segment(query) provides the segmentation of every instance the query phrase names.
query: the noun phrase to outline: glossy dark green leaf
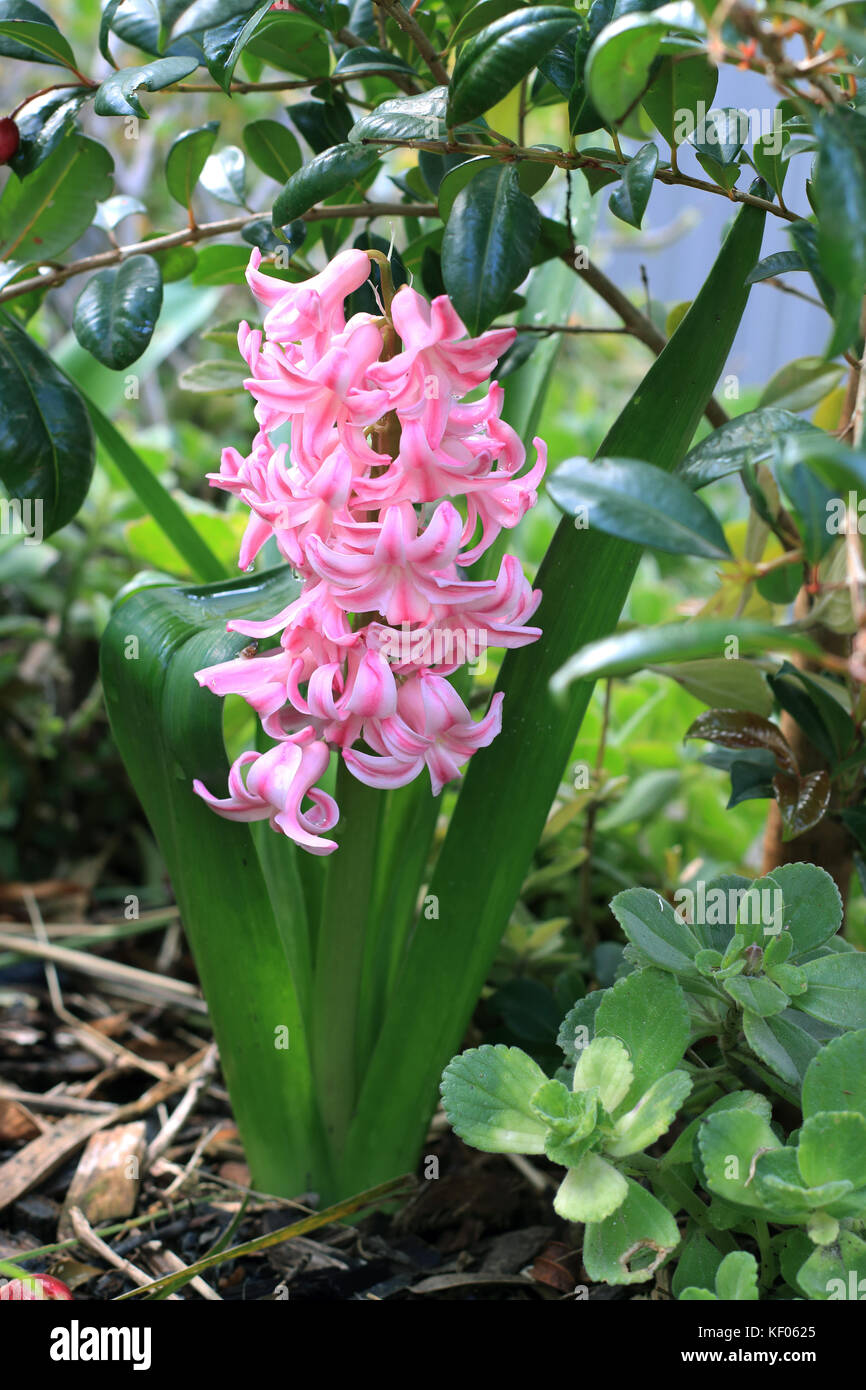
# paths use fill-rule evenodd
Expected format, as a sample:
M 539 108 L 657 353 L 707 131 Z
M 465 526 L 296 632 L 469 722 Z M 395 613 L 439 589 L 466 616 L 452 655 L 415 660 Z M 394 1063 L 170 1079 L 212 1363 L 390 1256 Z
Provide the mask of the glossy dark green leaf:
M 309 78 L 326 77 L 330 67 L 330 52 L 321 27 L 304 15 L 285 12 L 272 12 L 264 17 L 247 45 L 246 51 L 278 69 Z
M 0 283 L 7 283 L 21 266 L 53 259 L 79 238 L 91 223 L 97 203 L 111 194 L 113 161 L 105 147 L 78 134 L 69 134 L 25 181 L 9 178 L 0 201 Z
M 818 250 L 818 232 L 815 224 L 801 219 L 789 225 L 788 230 L 795 247 L 801 256 L 811 276 L 822 302 L 832 312 L 835 301 L 836 292 L 822 270 Z
M 558 695 L 574 682 L 628 674 L 649 665 L 718 657 L 724 654 L 729 637 L 737 639 L 739 655 L 763 655 L 769 650 L 800 650 L 814 655 L 818 649 L 812 641 L 801 633 L 750 620 L 700 619 L 691 622 L 663 624 L 650 628 L 637 629 L 607 637 L 586 646 L 569 659 L 555 674 L 551 688 Z
M 691 488 L 697 489 L 727 475 L 739 471 L 748 464 L 755 466 L 772 460 L 776 456 L 778 442 L 790 434 L 803 433 L 821 436 L 822 432 L 790 411 L 775 407 L 766 407 L 737 417 L 709 434 L 689 452 L 675 471 Z
M 273 120 L 263 119 L 246 124 L 242 137 L 248 155 L 255 165 L 265 174 L 279 182 L 284 183 L 300 168 L 302 161 L 301 151 L 295 136 L 285 125 Z
M 856 740 L 856 730 L 851 716 L 827 687 L 828 678 L 823 682 L 785 661 L 778 672 L 768 677 L 769 683 L 780 705 L 797 720 L 807 737 L 831 764 L 849 752 Z M 837 687 L 841 696 L 845 694 L 844 687 Z
M 250 13 L 245 11 L 217 27 L 207 29 L 201 36 L 200 40 L 206 65 L 211 76 L 225 91 L 229 91 L 237 62 L 261 21 L 267 14 L 270 8 L 270 0 L 266 0 Z
M 782 407 L 791 411 L 805 410 L 818 404 L 838 383 L 844 369 L 840 364 L 828 361 L 820 357 L 808 356 L 790 362 L 776 372 L 766 384 L 761 394 L 760 405 Z
M 41 534 L 48 536 L 74 518 L 88 492 L 95 459 L 94 439 L 88 415 L 78 391 L 24 331 L 7 316 L 0 314 L 0 375 L 4 384 L 0 397 L 0 478 L 10 498 L 41 506 Z
M 238 146 L 227 146 L 215 154 L 208 156 L 200 175 L 201 184 L 212 196 L 238 207 L 246 207 L 246 163 L 243 151 Z
M 462 188 L 481 171 L 502 163 L 487 156 L 480 156 L 476 158 L 466 159 L 445 173 L 439 184 L 437 199 L 440 218 L 447 223 L 455 200 Z M 527 160 L 515 164 L 518 185 L 521 191 L 532 197 L 544 186 L 554 171 L 554 166 Z
M 105 116 L 120 116 L 135 115 L 146 120 L 149 115 L 136 94 L 140 91 L 152 92 L 168 87 L 190 75 L 198 66 L 197 59 L 177 56 L 157 59 L 145 65 L 121 69 L 113 73 L 101 84 L 95 98 L 94 108 L 97 114 Z
M 736 108 L 725 107 L 707 111 L 704 119 L 689 138 L 689 142 L 699 155 L 703 155 L 726 167 L 736 163 L 748 136 L 748 114 Z
M 463 43 L 499 18 L 519 9 L 521 5 L 520 0 L 480 0 L 463 14 L 454 30 L 451 40 L 452 45 Z
M 353 117 L 350 107 L 341 94 L 335 93 L 330 101 L 311 100 L 294 102 L 287 110 L 294 126 L 307 142 L 314 154 L 321 154 L 335 145 L 346 143 L 349 139 L 353 124 Z
M 586 79 L 586 60 L 595 40 L 614 16 L 615 0 L 594 0 L 588 11 L 586 22 L 579 30 L 575 44 L 575 60 L 574 81 L 568 100 L 569 129 L 572 135 L 590 134 L 603 126 L 604 122 L 589 96 Z
M 545 636 L 531 648 L 506 654 L 498 684 L 505 694 L 502 735 L 472 760 L 429 885 L 440 906 L 439 923 L 419 921 L 400 968 L 400 986 L 389 1003 L 363 1082 L 349 1137 L 356 1184 L 379 1172 L 403 1172 L 422 1144 L 443 1063 L 455 1053 L 489 971 L 568 760 L 591 693 L 589 679 L 573 691 L 565 710 L 550 694 L 550 679 L 577 648 L 613 630 L 639 561 L 640 548 L 598 532 L 578 534 L 569 520 L 561 521 L 536 581 L 544 596 L 536 619 Z M 705 404 L 725 363 L 748 295 L 741 282 L 759 254 L 764 216 L 749 206 L 738 215 L 705 284 L 677 330 L 604 441 L 601 452 L 619 457 L 644 453 L 651 462 L 672 468 L 688 447 Z M 401 1134 L 385 1151 L 382 1134 Z M 404 1099 L 409 1093 L 418 1099 L 410 1115 Z
M 609 534 L 670 553 L 693 554 L 715 559 L 728 558 L 730 552 L 721 527 L 714 515 L 685 483 L 660 468 L 638 460 L 602 458 L 574 458 L 559 466 L 547 483 L 548 494 L 566 515 L 574 518 L 578 530 L 599 529 Z
M 257 5 L 246 0 L 192 0 L 191 4 L 174 5 L 171 9 L 171 35 L 176 38 L 186 34 L 219 27 L 231 20 L 241 17 L 248 17 L 255 12 Z
M 446 119 L 450 129 L 481 115 L 504 98 L 575 25 L 574 15 L 556 6 L 530 6 L 502 16 L 468 40 L 459 52 L 451 78 Z
M 502 311 L 511 294 L 526 276 L 531 266 L 534 245 L 540 229 L 540 216 L 534 203 L 520 189 L 516 173 L 511 165 L 502 164 L 480 172 L 458 195 L 454 202 L 442 242 L 442 271 L 446 288 L 470 333 L 479 334 Z
M 415 69 L 398 55 L 373 47 L 362 46 L 347 49 L 340 58 L 334 68 L 334 76 L 350 74 L 359 77 L 374 74 L 386 75 L 392 73 L 416 76 Z
M 166 184 L 171 195 L 183 208 L 190 209 L 193 193 L 206 161 L 214 146 L 219 128 L 219 121 L 210 121 L 201 126 L 184 132 L 175 139 L 170 147 L 166 158 L 165 171 Z
M 793 519 L 802 541 L 803 551 L 810 563 L 817 565 L 836 540 L 827 523 L 835 493 L 802 464 L 789 465 L 778 463 L 775 470 L 775 476 L 787 502 Z
M 57 32 L 57 26 L 50 14 L 29 0 L 0 0 L 0 20 L 5 22 L 16 21 L 49 26 Z M 50 58 L 45 57 L 15 36 L 14 29 L 11 34 L 0 34 L 0 56 L 37 62 L 52 62 Z
M 695 12 L 690 5 L 665 5 L 664 14 L 635 12 L 622 13 L 603 29 L 593 43 L 586 60 L 585 75 L 587 94 L 606 123 L 616 123 L 624 119 L 648 91 L 651 71 L 663 40 L 675 28 L 687 28 L 695 24 Z
M 339 192 L 368 172 L 378 161 L 380 153 L 377 149 L 351 144 L 341 144 L 315 157 L 291 175 L 275 202 L 273 210 L 273 225 L 280 228 L 300 217 L 317 203 Z
M 27 103 L 16 115 L 20 141 L 17 151 L 9 162 L 14 172 L 22 179 L 33 172 L 57 147 L 73 127 L 77 113 L 92 94 L 91 89 L 81 87 L 47 92 Z
M 140 357 L 151 339 L 162 304 L 162 278 L 158 264 L 152 257 L 143 254 L 133 256 L 119 265 L 97 272 L 89 281 L 76 301 L 73 318 L 73 327 L 79 343 L 104 365 L 115 370 L 122 370 Z
M 23 58 L 45 64 L 64 67 L 75 70 L 76 62 L 74 54 L 68 42 L 48 16 L 41 16 L 44 22 L 27 19 L 10 19 L 0 13 L 0 52 L 3 56 Z
M 664 57 L 652 75 L 652 82 L 643 99 L 643 106 L 654 125 L 672 148 L 683 143 L 694 130 L 699 104 L 703 102 L 703 109 L 710 108 L 718 82 L 718 68 L 703 55 L 684 59 Z
M 648 142 L 630 159 L 624 169 L 621 182 L 610 196 L 609 205 L 611 212 L 622 221 L 639 229 L 649 200 L 658 163 L 658 151 L 654 142 Z
M 354 143 L 377 138 L 391 140 L 417 139 L 436 140 L 444 138 L 446 132 L 445 117 L 448 88 L 439 87 L 414 96 L 394 98 L 383 102 L 372 112 L 361 117 L 349 132 L 349 140 Z
M 784 251 L 771 254 L 758 262 L 747 278 L 747 283 L 752 284 L 793 271 L 801 271 L 807 268 L 799 252 L 795 251 Z
M 834 308 L 834 329 L 825 355 L 830 357 L 847 348 L 856 337 L 860 315 L 860 304 L 866 279 L 866 238 L 861 234 L 866 221 L 866 116 L 847 110 L 833 110 L 820 115 L 814 124 L 819 146 L 814 176 L 814 188 L 819 212 L 817 251 L 822 272 L 836 292 Z

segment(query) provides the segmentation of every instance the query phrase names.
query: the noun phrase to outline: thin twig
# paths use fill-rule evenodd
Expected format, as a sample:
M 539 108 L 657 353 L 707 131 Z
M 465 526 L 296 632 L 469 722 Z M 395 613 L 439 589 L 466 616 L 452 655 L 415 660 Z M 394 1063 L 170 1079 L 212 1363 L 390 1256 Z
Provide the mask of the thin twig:
M 184 981 L 177 980 L 48 942 L 38 942 L 17 934 L 2 932 L 0 936 L 0 948 L 13 950 L 21 954 L 52 962 L 87 975 L 135 988 L 148 997 L 166 1000 L 202 1012 L 207 1011 L 196 986 Z
M 69 1213 L 70 1223 L 77 1239 L 83 1246 L 102 1258 L 107 1263 L 125 1275 L 129 1280 L 140 1288 L 148 1286 L 153 1282 L 153 1278 L 126 1259 L 116 1254 L 93 1230 L 80 1208 L 72 1207 Z M 176 1301 L 182 1301 L 179 1294 L 169 1294 L 166 1298 Z
M 610 160 L 584 155 L 579 152 L 569 153 L 560 149 L 551 150 L 540 147 L 501 143 L 500 145 L 483 145 L 483 155 L 509 162 L 524 162 L 550 164 L 563 169 L 595 168 L 620 173 L 628 161 L 619 161 L 612 152 Z M 691 188 L 725 198 L 732 202 L 753 206 L 765 212 L 791 222 L 803 221 L 802 216 L 766 199 L 735 188 L 729 191 L 714 183 L 662 168 L 657 170 L 654 177 L 662 183 Z M 446 154 L 464 153 L 477 155 L 480 149 L 477 143 L 420 138 L 404 139 L 373 136 L 361 139 L 360 144 L 374 144 L 397 148 L 417 149 Z
M 384 9 L 411 40 L 438 84 L 448 86 L 449 75 L 442 63 L 436 50 L 415 19 L 403 6 L 399 0 L 374 0 L 374 4 Z
M 81 274 L 115 264 L 133 255 L 143 253 L 149 254 L 174 247 L 190 244 L 235 232 L 256 219 L 257 213 L 247 213 L 241 216 L 184 228 L 149 240 L 118 247 L 82 259 L 15 283 L 0 292 L 0 303 L 38 289 L 47 289 Z M 348 217 L 367 219 L 383 216 L 432 217 L 438 212 L 435 205 L 383 202 L 339 205 L 311 209 L 299 219 L 310 222 Z
M 176 1135 L 180 1131 L 196 1104 L 202 1092 L 216 1068 L 218 1060 L 218 1052 L 215 1044 L 211 1044 L 207 1049 L 186 1091 L 169 1118 L 148 1147 L 146 1159 L 148 1168 L 167 1149 Z

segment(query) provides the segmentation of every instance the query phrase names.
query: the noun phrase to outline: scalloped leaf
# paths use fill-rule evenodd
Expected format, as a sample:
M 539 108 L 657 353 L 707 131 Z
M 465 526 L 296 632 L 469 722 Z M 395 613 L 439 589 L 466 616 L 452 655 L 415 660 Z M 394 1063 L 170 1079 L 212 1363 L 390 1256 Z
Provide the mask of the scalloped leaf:
M 443 1073 L 441 1089 L 443 1107 L 453 1129 L 465 1142 L 485 1152 L 540 1154 L 544 1152 L 548 1127 L 533 1111 L 532 1097 L 548 1080 L 541 1068 L 521 1049 L 500 1044 L 470 1049 L 451 1060 Z

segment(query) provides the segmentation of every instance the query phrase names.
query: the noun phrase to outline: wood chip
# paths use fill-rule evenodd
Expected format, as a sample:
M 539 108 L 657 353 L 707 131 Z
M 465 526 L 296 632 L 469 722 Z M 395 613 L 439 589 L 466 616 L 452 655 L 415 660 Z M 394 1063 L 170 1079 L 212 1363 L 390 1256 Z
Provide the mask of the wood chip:
M 25 1106 L 14 1100 L 0 1098 L 0 1142 L 7 1144 L 30 1141 L 43 1131 L 44 1126 Z
M 93 1135 L 87 1143 L 67 1192 L 58 1227 L 58 1239 L 64 1239 L 73 1234 L 69 1211 L 74 1207 L 80 1209 L 90 1224 L 97 1226 L 126 1218 L 133 1214 L 136 1205 L 146 1144 L 144 1121 L 138 1121 L 108 1129 Z

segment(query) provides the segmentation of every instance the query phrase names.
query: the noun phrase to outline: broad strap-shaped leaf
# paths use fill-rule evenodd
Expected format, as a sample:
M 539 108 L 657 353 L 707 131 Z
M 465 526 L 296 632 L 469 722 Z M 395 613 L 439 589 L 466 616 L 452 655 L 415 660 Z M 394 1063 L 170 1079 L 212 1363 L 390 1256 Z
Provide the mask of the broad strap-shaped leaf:
M 688 661 L 716 657 L 725 650 L 729 638 L 736 638 L 741 655 L 763 655 L 769 650 L 798 650 L 814 655 L 817 651 L 816 643 L 802 633 L 751 620 L 698 619 L 694 621 L 662 624 L 657 627 L 627 631 L 588 644 L 567 660 L 551 679 L 550 688 L 555 697 L 561 696 L 573 683 L 605 677 L 625 675 L 650 665 Z
M 449 89 L 447 123 L 450 128 L 475 119 L 504 98 L 576 24 L 575 14 L 556 6 L 522 6 L 490 24 L 472 37 L 461 50 L 455 64 Z
M 77 339 L 98 361 L 115 370 L 123 370 L 141 356 L 151 339 L 162 304 L 162 278 L 158 264 L 152 257 L 143 254 L 133 256 L 119 265 L 98 272 L 91 278 L 76 301 L 73 318 L 73 326 Z
M 632 1178 L 628 1178 L 625 1199 L 619 1207 L 603 1221 L 590 1224 L 585 1233 L 583 1252 L 584 1265 L 590 1279 L 617 1285 L 647 1282 L 680 1243 L 680 1233 L 673 1215 L 655 1196 Z
M 442 271 L 446 289 L 471 336 L 481 333 L 504 308 L 510 296 L 529 272 L 540 227 L 540 215 L 533 201 L 521 191 L 515 170 L 509 165 L 500 163 L 477 174 L 457 196 L 452 207 L 442 242 Z
M 573 516 L 578 529 L 598 528 L 612 535 L 670 553 L 691 554 L 718 560 L 730 557 L 730 551 L 719 523 L 714 515 L 686 484 L 662 469 L 636 459 L 606 458 L 571 458 L 557 468 L 547 484 L 548 495 L 567 516 Z
M 0 314 L 0 375 L 3 385 L 0 395 L 0 478 L 11 500 L 21 503 L 24 526 L 40 539 L 58 530 L 74 517 L 87 495 L 95 461 L 95 446 L 87 410 L 77 390 L 34 341 L 8 315 Z
M 441 1088 L 443 1106 L 452 1128 L 467 1143 L 483 1151 L 526 1154 L 543 1154 L 548 1127 L 532 1108 L 532 1095 L 548 1081 L 540 1067 L 520 1049 L 499 1044 L 470 1049 L 454 1058 L 443 1074 Z
M 163 852 L 208 1004 L 235 1113 L 256 1187 L 286 1195 L 303 1189 L 313 1172 L 327 1191 L 331 1181 L 312 1078 L 308 1048 L 310 972 L 310 948 L 301 889 L 294 868 L 294 845 L 280 843 L 283 872 L 277 877 L 259 854 L 256 827 L 216 817 L 191 788 L 196 776 L 215 789 L 226 782 L 227 760 L 223 743 L 221 702 L 196 684 L 194 671 L 237 654 L 245 639 L 225 632 L 227 620 L 281 609 L 297 595 L 297 583 L 286 568 L 198 589 L 145 586 L 119 599 L 101 644 L 102 681 L 113 734 Z
M 799 1090 L 811 1062 L 821 1049 L 822 1041 L 809 1030 L 810 1020 L 793 1007 L 770 1017 L 762 1018 L 755 1014 L 746 1013 L 743 1020 L 745 1037 L 750 1049 L 784 1081 Z
M 380 151 L 374 148 L 344 142 L 316 156 L 290 176 L 273 207 L 273 227 L 283 227 L 300 217 L 317 203 L 338 192 L 369 172 L 380 158 Z
M 442 1064 L 457 1049 L 516 900 L 591 695 L 589 680 L 574 688 L 565 710 L 549 693 L 550 678 L 577 648 L 611 631 L 619 617 L 640 556 L 640 548 L 596 532 L 578 534 L 570 522 L 562 520 L 536 579 L 544 596 L 536 616 L 545 636 L 528 651 L 507 653 L 498 683 L 505 694 L 502 735 L 472 760 L 428 889 L 439 901 L 439 922 L 417 922 L 366 1073 L 350 1137 L 356 1183 L 406 1170 L 423 1138 Z M 644 452 L 650 462 L 674 465 L 686 452 L 728 353 L 746 301 L 745 275 L 759 254 L 764 215 L 749 206 L 738 215 L 703 289 L 603 443 L 602 453 L 623 456 Z M 418 1098 L 417 1109 L 408 1115 L 403 1098 L 410 1093 Z M 382 1135 L 395 1136 L 386 1153 Z
M 834 330 L 826 352 L 828 358 L 846 349 L 856 336 L 866 271 L 866 240 L 857 232 L 866 222 L 866 118 L 859 111 L 830 109 L 815 120 L 818 149 L 814 183 L 819 212 L 818 227 L 818 255 L 822 272 L 834 289 Z

